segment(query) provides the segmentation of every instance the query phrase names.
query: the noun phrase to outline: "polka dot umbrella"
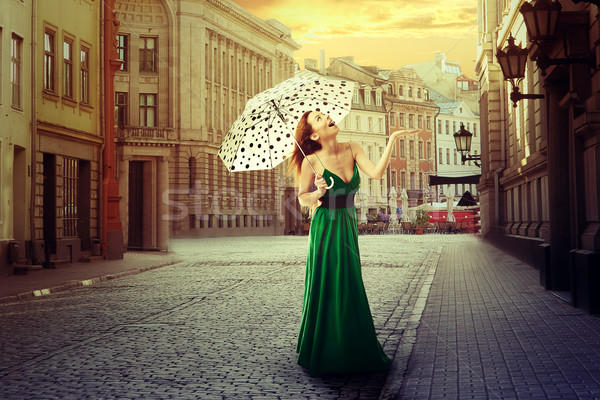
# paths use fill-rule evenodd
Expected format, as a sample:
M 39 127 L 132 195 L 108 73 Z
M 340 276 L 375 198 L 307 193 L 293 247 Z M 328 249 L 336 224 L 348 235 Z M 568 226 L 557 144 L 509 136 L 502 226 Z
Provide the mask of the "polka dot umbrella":
M 350 112 L 352 98 L 354 91 L 354 83 L 342 80 L 333 80 L 305 70 L 265 91 L 258 94 L 248 101 L 244 111 L 232 125 L 222 143 L 218 153 L 229 171 L 242 171 L 272 169 L 282 162 L 293 152 L 295 144 L 299 146 L 294 137 L 296 126 L 302 115 L 307 111 L 319 111 L 329 115 L 334 121 L 339 122 Z

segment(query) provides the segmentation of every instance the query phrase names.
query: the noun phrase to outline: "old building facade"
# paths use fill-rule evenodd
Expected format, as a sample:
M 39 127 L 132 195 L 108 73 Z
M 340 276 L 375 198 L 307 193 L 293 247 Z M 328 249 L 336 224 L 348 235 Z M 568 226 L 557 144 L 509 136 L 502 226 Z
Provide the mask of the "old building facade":
M 102 130 L 101 75 L 100 3 L 91 0 L 77 1 L 65 1 L 57 2 L 36 2 L 34 35 L 33 40 L 35 50 L 32 77 L 34 104 L 33 138 L 31 167 L 33 196 L 32 201 L 33 212 L 32 257 L 34 263 L 47 262 L 50 257 L 58 261 L 77 262 L 83 254 L 91 255 L 94 242 L 98 240 L 100 233 L 100 193 L 103 137 Z
M 17 2 L 0 2 L 0 261 L 0 274 L 9 273 L 10 264 L 26 258 L 26 246 L 31 243 L 32 221 L 30 212 L 31 196 L 31 156 L 32 134 L 31 129 L 32 111 L 35 106 L 32 102 L 31 82 L 32 58 L 31 44 L 32 40 L 32 24 L 31 19 L 32 1 Z
M 430 98 L 425 83 L 416 73 L 413 69 L 405 67 L 397 70 L 388 71 L 387 89 L 386 100 L 390 105 L 388 116 L 390 132 L 397 130 L 416 130 L 416 132 L 405 135 L 399 139 L 393 151 L 390 163 L 390 187 L 394 187 L 398 193 L 406 189 L 411 207 L 437 199 L 436 187 L 429 187 L 429 175 L 435 172 L 436 162 L 436 145 L 434 132 L 435 126 L 435 120 L 438 109 Z
M 199 236 L 270 234 L 283 233 L 282 205 L 286 184 L 283 166 L 275 170 L 232 174 L 227 171 L 217 154 L 222 138 L 252 96 L 293 75 L 295 69 L 292 54 L 298 47 L 293 41 L 288 28 L 273 20 L 260 20 L 231 1 L 179 1 L 151 0 L 139 1 L 117 0 L 117 14 L 121 22 L 119 48 L 124 64 L 115 79 L 118 137 L 117 147 L 120 193 L 123 198 L 120 205 L 125 241 L 128 248 L 167 249 L 169 236 Z
M 561 8 L 557 33 L 544 40 L 543 47 L 529 42 L 529 36 L 520 11 L 521 1 L 480 0 L 479 5 L 480 20 L 477 68 L 481 86 L 482 174 L 479 186 L 483 235 L 539 269 L 541 284 L 548 289 L 562 292 L 571 304 L 594 313 L 600 312 L 600 275 L 598 271 L 600 264 L 600 181 L 598 177 L 600 157 L 600 131 L 598 125 L 600 83 L 598 79 L 598 9 L 585 2 L 577 4 L 568 0 L 560 1 Z M 511 84 L 505 82 L 496 57 L 497 49 L 504 49 L 510 36 L 529 53 L 525 77 L 518 86 L 521 93 L 543 95 L 541 99 L 524 99 L 513 103 L 509 98 Z M 562 65 L 549 65 L 543 72 L 534 60 L 541 57 L 552 60 L 561 58 L 573 61 Z

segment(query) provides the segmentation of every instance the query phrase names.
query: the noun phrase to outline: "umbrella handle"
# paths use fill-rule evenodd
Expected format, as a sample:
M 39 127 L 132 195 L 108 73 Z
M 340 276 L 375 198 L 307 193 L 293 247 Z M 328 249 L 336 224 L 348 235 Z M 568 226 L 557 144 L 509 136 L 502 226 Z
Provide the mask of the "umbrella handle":
M 330 177 L 330 182 L 331 182 L 329 186 L 326 187 L 326 189 L 331 189 L 334 185 L 334 181 L 332 177 Z

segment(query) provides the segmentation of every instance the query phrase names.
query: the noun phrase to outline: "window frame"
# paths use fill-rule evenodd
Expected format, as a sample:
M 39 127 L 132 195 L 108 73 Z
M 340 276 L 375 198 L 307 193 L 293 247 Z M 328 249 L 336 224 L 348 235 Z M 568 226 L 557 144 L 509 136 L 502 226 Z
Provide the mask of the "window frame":
M 62 96 L 70 100 L 74 100 L 74 95 L 75 91 L 73 79 L 74 63 L 73 51 L 75 42 L 74 38 L 69 35 L 64 35 L 63 39 L 62 56 L 63 63 L 62 64 Z M 68 59 L 67 57 L 65 45 L 69 45 Z
M 56 48 L 57 30 L 47 26 L 44 29 L 44 42 L 43 49 L 44 53 L 43 62 L 43 69 L 44 73 L 43 80 L 43 91 L 55 95 L 57 94 L 56 81 L 57 68 L 56 67 Z M 47 40 L 50 36 L 50 41 Z M 50 48 L 47 47 L 48 44 Z
M 10 78 L 11 84 L 11 107 L 22 110 L 22 58 L 23 38 L 13 32 L 11 36 L 11 58 L 10 67 L 11 74 Z
M 80 77 L 79 81 L 80 91 L 80 102 L 87 105 L 91 104 L 90 87 L 90 65 L 91 49 L 86 45 L 80 45 L 80 56 L 79 61 Z M 83 59 L 83 54 L 86 54 L 85 62 Z
M 150 128 L 159 126 L 158 125 L 157 94 L 153 93 L 139 93 L 139 123 L 141 127 L 148 127 Z M 148 112 L 151 108 L 154 112 L 153 119 L 153 125 L 148 125 Z M 153 98 L 154 100 L 153 104 L 149 105 L 147 101 L 148 98 Z M 146 100 L 142 105 L 142 100 L 143 96 Z M 142 114 L 143 113 L 144 117 L 142 120 Z
M 140 36 L 139 38 L 142 45 L 140 45 L 139 50 L 139 73 L 158 73 L 158 36 Z M 148 43 L 150 40 L 154 42 L 154 48 L 147 48 Z M 151 54 L 152 61 L 147 60 L 147 54 Z M 151 62 L 152 68 L 147 70 L 146 66 Z
M 117 52 L 119 55 L 119 60 L 122 61 L 121 65 L 119 69 L 121 71 L 127 72 L 129 65 L 128 61 L 129 61 L 128 53 L 129 49 L 129 35 L 127 34 L 119 33 L 117 36 Z

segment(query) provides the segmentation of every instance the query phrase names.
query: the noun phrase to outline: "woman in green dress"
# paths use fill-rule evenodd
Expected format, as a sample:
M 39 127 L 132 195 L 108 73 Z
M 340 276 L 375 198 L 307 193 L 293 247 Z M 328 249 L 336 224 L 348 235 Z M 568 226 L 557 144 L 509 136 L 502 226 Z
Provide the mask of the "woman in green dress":
M 389 163 L 393 146 L 398 136 L 416 131 L 399 131 L 392 133 L 380 160 L 375 164 L 369 160 L 361 146 L 355 142 L 341 143 L 337 141 L 339 128 L 329 116 L 317 111 L 304 113 L 298 124 L 295 135 L 307 158 L 296 148 L 290 160 L 290 170 L 295 173 L 299 186 L 299 204 L 314 208 L 310 230 L 301 325 L 297 348 L 299 364 L 307 369 L 311 375 L 335 373 L 354 373 L 387 370 L 392 362 L 385 354 L 377 338 L 361 274 L 356 215 L 354 196 L 360 185 L 359 169 L 372 179 L 382 179 Z M 310 166 L 315 168 L 316 176 Z

